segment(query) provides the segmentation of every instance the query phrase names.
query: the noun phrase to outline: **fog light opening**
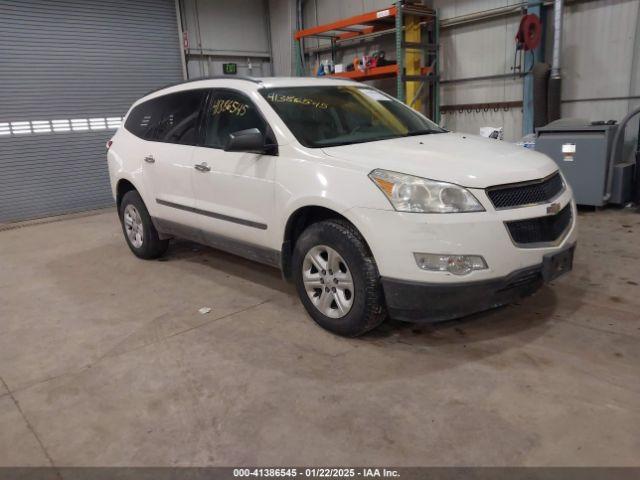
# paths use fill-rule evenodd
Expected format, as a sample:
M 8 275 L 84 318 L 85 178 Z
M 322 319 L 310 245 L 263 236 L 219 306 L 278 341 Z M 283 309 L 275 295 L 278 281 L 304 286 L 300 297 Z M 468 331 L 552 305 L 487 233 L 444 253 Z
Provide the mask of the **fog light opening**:
M 483 270 L 488 268 L 486 262 L 482 256 L 476 255 L 457 255 L 441 254 L 419 253 L 414 253 L 415 260 L 418 267 L 424 270 L 433 271 L 448 272 L 455 275 L 466 275 L 476 270 Z

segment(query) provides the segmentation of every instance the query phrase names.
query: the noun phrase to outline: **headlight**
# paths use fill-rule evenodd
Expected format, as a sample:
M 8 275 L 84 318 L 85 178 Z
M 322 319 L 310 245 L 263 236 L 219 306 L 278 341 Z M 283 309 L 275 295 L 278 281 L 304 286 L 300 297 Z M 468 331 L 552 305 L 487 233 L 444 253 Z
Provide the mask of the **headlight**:
M 457 185 L 384 170 L 376 169 L 368 175 L 387 197 L 395 210 L 404 212 L 425 213 L 451 213 L 484 211 L 483 207 L 473 195 L 466 189 Z

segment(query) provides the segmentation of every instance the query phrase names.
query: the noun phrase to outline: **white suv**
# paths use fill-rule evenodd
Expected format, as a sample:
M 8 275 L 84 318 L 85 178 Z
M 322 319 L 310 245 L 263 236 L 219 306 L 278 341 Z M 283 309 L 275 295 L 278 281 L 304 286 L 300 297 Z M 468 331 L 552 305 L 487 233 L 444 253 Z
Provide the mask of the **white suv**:
M 576 237 L 576 210 L 572 194 L 554 162 L 541 154 L 500 141 L 449 132 L 376 88 L 345 80 L 297 78 L 233 78 L 225 77 L 186 82 L 156 91 L 135 102 L 123 124 L 109 143 L 108 162 L 112 186 L 127 243 L 135 255 L 149 260 L 164 255 L 171 237 L 185 238 L 280 268 L 285 278 L 293 282 L 308 313 L 321 326 L 340 335 L 357 336 L 379 325 L 387 316 L 406 321 L 441 321 L 510 303 L 537 290 L 542 284 L 571 269 Z

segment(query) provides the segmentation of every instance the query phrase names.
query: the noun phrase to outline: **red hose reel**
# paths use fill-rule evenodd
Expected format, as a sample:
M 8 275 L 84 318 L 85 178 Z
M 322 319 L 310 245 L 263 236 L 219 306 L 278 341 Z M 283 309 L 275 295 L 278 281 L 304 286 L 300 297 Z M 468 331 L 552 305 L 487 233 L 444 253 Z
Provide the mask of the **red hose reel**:
M 539 17 L 535 14 L 526 14 L 521 19 L 518 31 L 515 38 L 518 49 L 526 51 L 533 50 L 539 46 L 542 36 L 542 25 Z

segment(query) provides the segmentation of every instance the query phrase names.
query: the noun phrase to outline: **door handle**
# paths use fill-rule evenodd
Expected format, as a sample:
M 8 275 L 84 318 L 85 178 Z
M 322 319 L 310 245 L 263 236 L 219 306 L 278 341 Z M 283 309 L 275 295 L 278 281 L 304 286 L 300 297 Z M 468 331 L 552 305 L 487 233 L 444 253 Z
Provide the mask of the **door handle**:
M 154 163 L 155 161 L 154 157 L 150 155 L 144 157 L 144 161 L 147 163 Z
M 212 168 L 208 166 L 206 162 L 201 163 L 203 164 L 196 164 L 194 167 L 197 171 L 202 172 L 209 172 L 211 169 Z

